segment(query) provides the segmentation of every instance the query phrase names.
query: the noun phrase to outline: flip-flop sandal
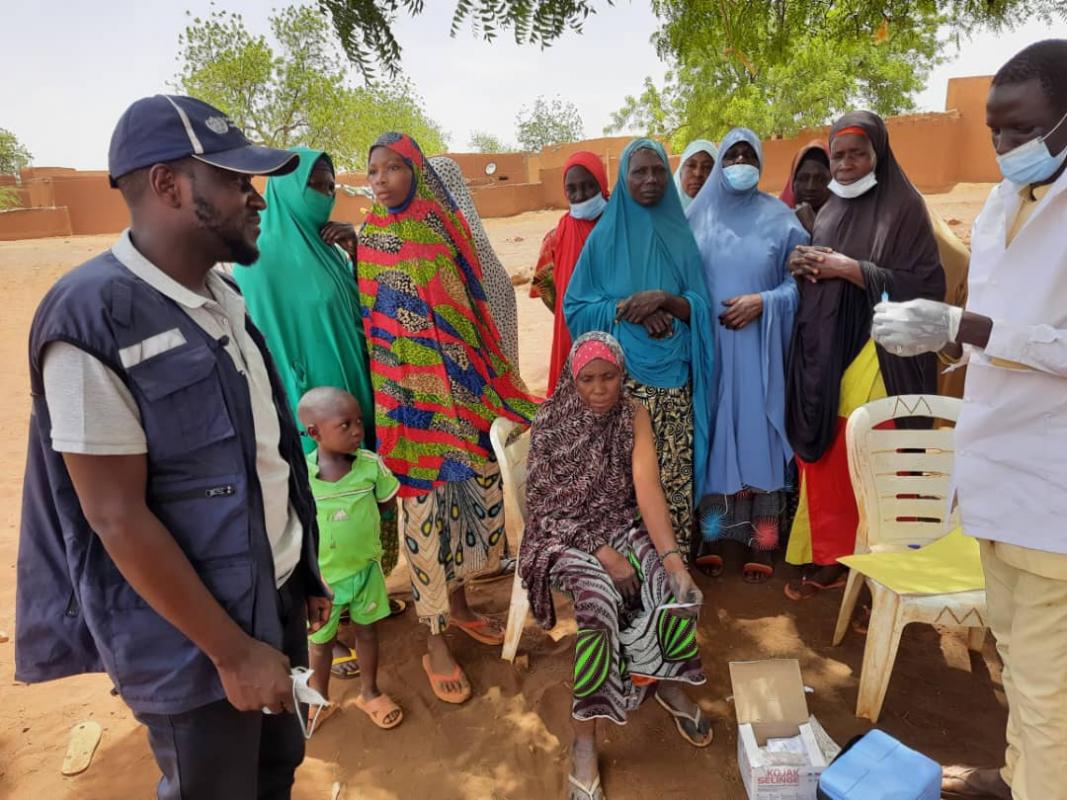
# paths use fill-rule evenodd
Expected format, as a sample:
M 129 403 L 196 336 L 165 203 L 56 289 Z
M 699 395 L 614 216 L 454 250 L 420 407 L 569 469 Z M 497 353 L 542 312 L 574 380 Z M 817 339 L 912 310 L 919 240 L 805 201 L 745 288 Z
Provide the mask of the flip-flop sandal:
M 761 575 L 769 578 L 773 576 L 774 572 L 773 566 L 757 562 L 747 562 L 743 565 L 742 574 L 744 581 L 751 584 L 761 584 L 766 582 L 766 580 L 754 580 L 753 577 L 757 575 Z
M 567 775 L 571 789 L 569 800 L 605 800 L 605 796 L 602 790 L 599 773 L 589 786 L 584 785 L 576 778 L 572 775 Z
M 364 701 L 362 695 L 356 697 L 355 703 L 358 708 L 368 715 L 374 724 L 378 727 L 386 730 L 394 728 L 401 724 L 404 718 L 402 710 L 387 694 L 383 693 L 368 701 Z M 385 721 L 393 712 L 399 712 L 392 722 Z
M 102 735 L 102 728 L 100 724 L 91 720 L 74 725 L 70 732 L 68 746 L 64 758 L 61 771 L 64 776 L 71 776 L 79 774 L 89 767 Z
M 319 729 L 332 717 L 340 711 L 340 707 L 336 703 L 331 703 L 327 705 L 310 705 L 308 711 L 308 726 L 309 736 Z
M 719 555 L 707 555 L 696 558 L 696 568 L 704 574 L 712 578 L 719 577 L 723 574 L 725 563 L 723 557 Z
M 452 619 L 450 624 L 454 625 L 473 639 L 483 644 L 494 646 L 502 645 L 505 638 L 505 632 L 497 621 L 484 616 L 478 616 L 474 621 L 464 622 Z M 486 632 L 487 628 L 490 631 L 497 632 Z
M 709 727 L 707 741 L 701 742 L 693 739 L 686 731 L 682 724 L 682 720 L 690 721 L 698 729 L 704 714 L 698 705 L 696 715 L 690 715 L 672 707 L 657 694 L 653 695 L 656 700 L 673 718 L 677 729 L 682 738 L 697 748 L 706 748 L 712 744 L 714 737 L 714 732 Z
M 399 616 L 403 614 L 407 607 L 407 603 L 402 599 L 390 597 L 389 602 L 390 616 L 393 617 Z
M 814 597 L 821 592 L 845 587 L 847 580 L 847 574 L 829 584 L 822 584 L 812 580 L 804 579 L 800 582 L 800 588 L 795 588 L 792 582 L 786 584 L 784 588 L 785 595 L 791 600 L 796 602 L 800 602 L 808 600 Z M 805 587 L 811 590 L 808 592 L 804 592 Z
M 343 680 L 353 679 L 361 674 L 361 670 L 359 666 L 356 653 L 354 649 L 350 649 L 348 655 L 334 657 L 331 664 L 331 675 Z M 344 667 L 349 664 L 354 665 L 346 670 Z
M 422 660 L 422 666 L 429 680 L 434 695 L 443 702 L 454 704 L 461 704 L 470 699 L 472 693 L 469 681 L 458 664 L 451 675 L 444 675 L 432 672 L 428 655 L 423 655 Z M 449 691 L 444 688 L 445 683 L 460 683 L 463 688 L 459 691 Z

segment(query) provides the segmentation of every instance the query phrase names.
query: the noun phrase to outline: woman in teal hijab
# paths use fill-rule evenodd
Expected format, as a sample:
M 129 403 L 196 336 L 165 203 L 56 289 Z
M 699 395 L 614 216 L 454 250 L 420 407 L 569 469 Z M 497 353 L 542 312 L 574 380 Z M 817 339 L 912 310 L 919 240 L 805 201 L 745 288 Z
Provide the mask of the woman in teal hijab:
M 714 341 L 709 297 L 699 250 L 683 213 L 677 191 L 668 191 L 671 176 L 666 152 L 660 143 L 640 138 L 629 144 L 622 154 L 616 188 L 598 224 L 587 239 L 562 305 L 569 329 L 574 338 L 594 329 L 611 333 L 622 345 L 628 368 L 630 394 L 648 407 L 655 433 L 661 478 L 671 511 L 674 529 L 683 557 L 689 560 L 692 543 L 694 490 L 699 494 L 705 470 L 709 450 Z
M 332 160 L 322 151 L 293 147 L 300 156 L 298 169 L 287 175 L 267 179 L 266 208 L 261 214 L 260 257 L 251 267 L 235 267 L 233 275 L 243 293 L 249 315 L 264 336 L 287 395 L 295 419 L 298 400 L 312 387 L 331 386 L 347 390 L 359 401 L 364 423 L 365 448 L 375 449 L 374 408 L 366 345 L 352 260 L 357 238 L 352 224 L 329 221 L 335 205 L 335 175 Z M 398 544 L 395 509 L 382 513 L 383 570 L 387 576 L 397 564 Z M 336 661 L 339 677 L 351 677 L 359 671 L 340 662 L 354 663 L 354 657 L 344 656 Z M 303 439 L 305 451 L 314 450 L 314 442 L 306 435 Z

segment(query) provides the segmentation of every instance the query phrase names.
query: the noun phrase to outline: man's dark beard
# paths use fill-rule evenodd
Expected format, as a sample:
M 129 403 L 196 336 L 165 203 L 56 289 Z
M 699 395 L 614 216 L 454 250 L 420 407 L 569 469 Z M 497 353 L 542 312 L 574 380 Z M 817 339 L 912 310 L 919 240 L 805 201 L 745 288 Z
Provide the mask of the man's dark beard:
M 259 256 L 259 248 L 254 244 L 248 244 L 240 233 L 226 227 L 222 224 L 221 216 L 217 209 L 197 192 L 194 187 L 193 194 L 194 210 L 201 227 L 215 234 L 219 239 L 227 251 L 227 260 L 243 266 L 249 266 L 255 263 Z

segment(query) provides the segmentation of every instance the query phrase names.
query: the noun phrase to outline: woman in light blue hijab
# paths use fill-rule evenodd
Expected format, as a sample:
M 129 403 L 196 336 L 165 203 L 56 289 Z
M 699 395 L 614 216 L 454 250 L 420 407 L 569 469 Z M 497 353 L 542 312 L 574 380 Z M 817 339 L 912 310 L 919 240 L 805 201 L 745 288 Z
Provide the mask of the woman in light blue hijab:
M 714 337 L 709 299 L 699 252 L 675 191 L 670 190 L 669 163 L 663 146 L 647 138 L 631 142 L 621 156 L 617 185 L 597 225 L 586 242 L 564 298 L 563 309 L 572 337 L 599 330 L 612 334 L 622 346 L 628 369 L 630 394 L 649 408 L 656 440 L 661 476 L 682 556 L 689 562 L 692 539 L 694 486 L 705 474 L 709 439 Z
M 707 180 L 719 157 L 719 150 L 714 142 L 704 139 L 696 139 L 689 143 L 681 155 L 678 167 L 674 173 L 674 183 L 680 199 L 683 211 L 687 209 Z
M 705 541 L 697 563 L 713 575 L 722 572 L 721 540 L 730 538 L 749 547 L 749 556 L 742 573 L 748 582 L 763 582 L 773 573 L 772 556 L 778 545 L 780 520 L 786 504 L 787 466 L 792 456 L 785 429 L 785 368 L 799 291 L 786 265 L 795 245 L 809 243 L 808 234 L 788 205 L 758 189 L 764 156 L 759 138 L 750 129 L 736 128 L 723 139 L 720 159 L 687 213 L 701 256 L 715 315 L 719 323 L 714 353 L 720 374 L 712 406 L 713 430 L 700 507 Z

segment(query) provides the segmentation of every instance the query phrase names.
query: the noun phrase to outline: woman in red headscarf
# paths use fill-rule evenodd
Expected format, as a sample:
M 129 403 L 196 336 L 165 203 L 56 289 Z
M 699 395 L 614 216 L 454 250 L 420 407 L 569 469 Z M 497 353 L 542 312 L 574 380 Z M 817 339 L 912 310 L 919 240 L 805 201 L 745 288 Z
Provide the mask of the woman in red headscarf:
M 562 216 L 556 228 L 548 232 L 544 238 L 531 289 L 531 297 L 540 297 L 555 315 L 548 384 L 548 395 L 554 391 L 571 348 L 571 338 L 562 309 L 562 303 L 573 271 L 586 240 L 607 204 L 609 193 L 605 168 L 600 158 L 589 151 L 580 151 L 569 157 L 564 168 L 564 190 L 571 208 Z

